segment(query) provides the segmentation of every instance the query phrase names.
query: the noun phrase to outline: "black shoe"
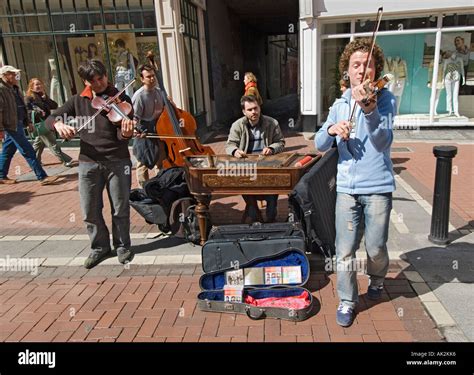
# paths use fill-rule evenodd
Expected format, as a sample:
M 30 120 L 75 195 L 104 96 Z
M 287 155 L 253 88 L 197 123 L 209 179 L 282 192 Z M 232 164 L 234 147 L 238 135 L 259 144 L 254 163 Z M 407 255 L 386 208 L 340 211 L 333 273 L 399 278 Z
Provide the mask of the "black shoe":
M 119 262 L 122 264 L 130 263 L 134 257 L 134 253 L 129 249 L 117 249 L 117 254 Z
M 108 258 L 111 254 L 110 248 L 106 250 L 100 251 L 92 251 L 91 253 L 85 261 L 83 266 L 87 269 L 90 269 L 94 267 L 104 260 Z
M 370 286 L 368 289 L 367 293 L 367 297 L 369 300 L 376 301 L 381 299 L 383 290 L 383 286 L 375 287 Z

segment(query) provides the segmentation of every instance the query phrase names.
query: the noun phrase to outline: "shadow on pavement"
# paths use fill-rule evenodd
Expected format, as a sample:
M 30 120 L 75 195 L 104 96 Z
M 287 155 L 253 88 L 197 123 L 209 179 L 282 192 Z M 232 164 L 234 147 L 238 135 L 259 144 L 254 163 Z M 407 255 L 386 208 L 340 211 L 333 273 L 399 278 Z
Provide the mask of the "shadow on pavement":
M 140 254 L 162 249 L 166 249 L 182 245 L 187 243 L 187 241 L 183 239 L 176 237 L 163 237 L 152 242 L 146 244 L 136 245 L 132 245 L 131 250 L 136 254 Z
M 417 271 L 423 278 L 427 282 L 441 283 L 441 284 L 453 282 L 470 283 L 474 283 L 474 244 L 469 242 L 458 242 L 450 244 L 446 247 L 428 247 L 408 252 L 404 254 L 402 259 L 411 264 L 405 271 Z
M 7 211 L 13 208 L 23 204 L 28 203 L 31 199 L 33 192 L 30 192 L 15 192 L 3 194 L 0 195 L 0 211 Z

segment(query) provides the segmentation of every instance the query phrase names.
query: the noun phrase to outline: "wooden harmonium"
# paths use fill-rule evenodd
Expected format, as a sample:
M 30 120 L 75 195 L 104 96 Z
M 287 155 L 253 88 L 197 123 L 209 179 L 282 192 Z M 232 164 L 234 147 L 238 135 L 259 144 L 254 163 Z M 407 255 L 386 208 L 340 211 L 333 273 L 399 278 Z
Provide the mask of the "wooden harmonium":
M 249 155 L 245 158 L 237 158 L 227 155 L 197 156 L 185 157 L 185 165 L 189 187 L 192 194 L 209 194 L 213 193 L 234 194 L 288 194 L 304 174 L 308 170 L 319 160 L 320 156 L 315 154 L 281 153 L 276 155 L 267 156 L 259 155 Z

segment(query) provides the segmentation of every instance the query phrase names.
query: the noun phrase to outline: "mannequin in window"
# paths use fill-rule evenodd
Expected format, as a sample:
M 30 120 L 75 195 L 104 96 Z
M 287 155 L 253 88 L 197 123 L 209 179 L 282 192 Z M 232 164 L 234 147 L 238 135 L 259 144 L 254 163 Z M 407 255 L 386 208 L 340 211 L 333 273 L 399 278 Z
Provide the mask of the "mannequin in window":
M 470 51 L 468 47 L 465 45 L 465 41 L 463 37 L 459 36 L 458 36 L 454 39 L 454 43 L 456 50 L 457 56 L 461 58 L 463 62 L 464 73 L 466 73 L 468 68 Z
M 56 62 L 54 58 L 50 58 L 52 59 L 48 59 L 48 60 L 50 67 L 51 78 L 50 85 L 50 98 L 60 106 L 65 103 L 64 102 L 61 95 L 59 77 L 58 79 L 58 74 Z
M 384 64 L 384 74 L 391 73 L 395 78 L 389 83 L 387 87 L 389 91 L 393 93 L 397 100 L 397 115 L 399 112 L 402 97 L 405 85 L 407 78 L 407 66 L 405 61 L 398 56 L 394 58 L 387 57 Z
M 51 79 L 50 84 L 50 98 L 56 102 L 60 107 L 64 102 L 61 95 L 60 89 L 60 85 L 58 75 L 58 71 L 55 59 L 50 57 L 48 60 L 49 63 Z M 69 75 L 67 72 L 67 67 L 65 59 L 63 55 L 59 53 L 60 67 L 61 77 L 63 86 L 64 94 L 64 100 L 67 101 L 71 93 L 71 84 Z
M 126 47 L 125 42 L 121 39 L 116 39 L 115 45 L 117 49 L 116 60 L 117 62 L 115 76 L 115 87 L 119 90 L 123 89 L 130 81 L 130 80 L 134 79 L 136 74 L 134 58 L 132 54 Z M 127 88 L 126 93 L 129 97 L 133 97 L 133 87 L 131 86 Z
M 441 51 L 441 58 L 439 62 L 438 70 L 438 74 L 436 82 L 435 106 L 434 115 L 438 115 L 437 109 L 438 107 L 441 92 L 444 88 L 443 64 L 443 59 L 449 58 L 450 53 Z M 432 85 L 432 81 L 434 66 L 434 59 L 430 63 L 428 70 L 428 80 L 427 87 L 431 89 Z
M 447 109 L 449 117 L 453 114 L 453 108 L 454 110 L 454 115 L 460 118 L 459 109 L 459 91 L 460 85 L 465 85 L 465 78 L 464 71 L 463 62 L 462 58 L 458 56 L 456 52 L 451 52 L 451 56 L 444 61 L 443 66 L 443 74 L 446 91 Z

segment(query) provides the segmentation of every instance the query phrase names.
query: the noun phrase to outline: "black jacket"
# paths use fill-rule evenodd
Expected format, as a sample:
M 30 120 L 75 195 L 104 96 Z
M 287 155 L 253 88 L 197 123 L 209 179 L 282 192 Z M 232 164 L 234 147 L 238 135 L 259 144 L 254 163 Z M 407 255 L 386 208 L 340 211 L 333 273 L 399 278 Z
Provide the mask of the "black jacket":
M 35 117 L 34 122 L 37 123 L 51 115 L 51 110 L 58 108 L 58 104 L 53 100 L 46 95 L 43 99 L 38 93 L 32 93 L 32 95 L 27 97 L 27 108 L 29 112 L 29 120 L 31 117 L 31 111 L 35 111 Z M 45 116 L 42 116 L 40 110 L 45 112 Z

